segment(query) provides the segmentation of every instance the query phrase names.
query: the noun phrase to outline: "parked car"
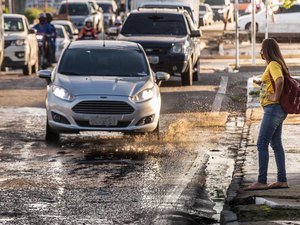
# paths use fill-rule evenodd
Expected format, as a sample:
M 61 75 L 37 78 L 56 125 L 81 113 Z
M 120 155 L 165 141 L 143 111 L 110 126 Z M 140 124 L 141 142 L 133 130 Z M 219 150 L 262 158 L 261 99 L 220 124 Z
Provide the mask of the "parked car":
M 286 33 L 300 33 L 299 27 L 300 25 L 300 20 L 294 18 L 300 18 L 300 3 L 296 3 L 289 8 L 286 8 L 281 4 L 274 5 L 269 11 L 268 24 L 268 29 L 269 33 L 279 34 Z M 264 33 L 266 26 L 266 10 L 265 8 L 257 13 L 256 14 L 256 29 L 258 33 Z M 246 30 L 251 31 L 252 15 L 246 15 L 239 18 L 239 22 L 240 30 Z
M 77 27 L 76 29 L 75 27 L 71 21 L 67 20 L 53 20 L 52 23 L 54 25 L 62 25 L 65 29 L 68 34 L 70 40 L 76 40 L 78 36 L 79 31 L 78 31 Z
M 104 21 L 106 26 L 112 26 L 115 22 L 118 9 L 116 2 L 113 0 L 96 0 L 98 6 L 102 8 L 104 15 Z
M 5 43 L 4 58 L 1 68 L 9 67 L 15 69 L 22 68 L 24 75 L 30 75 L 34 72 L 37 72 L 39 67 L 39 63 L 38 59 L 39 55 L 38 50 L 38 44 L 36 36 L 36 31 L 29 28 L 29 24 L 27 19 L 24 15 L 16 14 L 3 14 L 4 18 L 4 39 Z
M 161 104 L 161 98 L 158 85 L 161 81 L 169 79 L 169 74 L 161 72 L 154 73 L 149 64 L 143 49 L 139 44 L 129 42 L 107 41 L 98 41 L 88 41 L 72 42 L 64 51 L 54 71 L 46 70 L 39 71 L 39 78 L 44 78 L 48 81 L 46 104 L 47 115 L 46 140 L 57 140 L 59 137 L 59 133 L 77 133 L 81 131 L 115 131 L 127 133 L 128 132 L 152 132 L 158 130 Z
M 63 25 L 61 25 L 55 24 L 56 34 L 56 49 L 55 54 L 56 62 L 60 57 L 64 48 L 70 43 L 70 39 L 68 34 Z
M 213 22 L 213 12 L 211 8 L 208 4 L 205 4 L 201 3 L 199 7 L 200 23 L 200 25 L 204 26 L 209 25 L 211 25 Z
M 75 26 L 76 28 L 80 30 L 84 25 L 86 20 L 90 18 L 93 22 L 93 26 L 97 32 L 102 32 L 103 30 L 103 14 L 101 17 L 101 11 L 95 11 L 95 9 L 96 5 L 95 0 L 65 0 L 61 2 L 58 12 L 58 17 L 62 17 L 65 15 L 70 19 Z
M 229 1 L 231 0 L 205 0 L 204 4 L 205 3 L 208 4 L 212 8 L 214 15 L 214 21 L 216 21 L 220 20 L 224 22 L 225 22 L 227 18 L 228 23 L 229 22 L 234 22 L 234 5 Z
M 199 29 L 194 26 L 194 23 L 187 11 L 178 9 L 152 9 L 142 8 L 144 9 L 135 10 L 130 13 L 123 26 L 117 39 L 136 42 L 142 45 L 146 52 L 148 59 L 151 64 L 154 71 L 164 71 L 173 75 L 177 74 L 181 76 L 182 85 L 192 85 L 192 83 L 198 79 L 197 72 L 193 76 L 194 68 L 198 68 L 198 66 L 200 55 L 200 39 L 201 33 Z

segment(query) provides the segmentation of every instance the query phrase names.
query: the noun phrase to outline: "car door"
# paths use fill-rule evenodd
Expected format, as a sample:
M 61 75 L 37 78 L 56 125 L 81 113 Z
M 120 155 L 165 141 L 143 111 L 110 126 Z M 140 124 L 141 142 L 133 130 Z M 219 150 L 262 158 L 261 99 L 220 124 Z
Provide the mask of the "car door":
M 270 33 L 292 33 L 299 32 L 300 18 L 300 5 L 296 4 L 288 8 L 284 8 L 281 4 L 276 11 L 272 11 L 274 12 L 274 18 L 272 22 L 270 24 Z
M 28 21 L 26 17 L 23 17 L 23 21 L 25 30 L 27 30 L 27 37 L 28 43 L 30 50 L 30 57 L 31 61 L 30 64 L 33 65 L 38 59 L 38 44 L 37 40 L 36 35 L 34 32 L 30 31 L 30 29 Z

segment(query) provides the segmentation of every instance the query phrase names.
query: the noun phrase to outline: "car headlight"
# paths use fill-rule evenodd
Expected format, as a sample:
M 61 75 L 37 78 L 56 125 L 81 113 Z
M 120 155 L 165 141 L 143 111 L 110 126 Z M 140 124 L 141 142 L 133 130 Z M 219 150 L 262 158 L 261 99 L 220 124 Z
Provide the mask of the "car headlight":
M 63 100 L 70 101 L 76 100 L 75 99 L 75 97 L 66 90 L 65 89 L 55 85 L 52 85 L 51 89 L 54 95 L 59 98 Z
M 132 98 L 133 100 L 134 101 L 140 103 L 138 102 L 142 102 L 152 99 L 154 96 L 154 86 L 153 88 L 145 89 L 141 91 Z
M 219 14 L 223 14 L 224 13 L 224 9 L 219 9 L 218 12 Z
M 187 53 L 187 50 L 189 45 L 187 41 L 184 43 L 174 43 L 171 50 L 172 53 L 177 53 L 175 54 L 182 53 Z
M 20 40 L 16 40 L 15 43 L 16 46 L 22 46 L 28 44 L 26 43 L 28 42 L 23 39 L 18 39 Z

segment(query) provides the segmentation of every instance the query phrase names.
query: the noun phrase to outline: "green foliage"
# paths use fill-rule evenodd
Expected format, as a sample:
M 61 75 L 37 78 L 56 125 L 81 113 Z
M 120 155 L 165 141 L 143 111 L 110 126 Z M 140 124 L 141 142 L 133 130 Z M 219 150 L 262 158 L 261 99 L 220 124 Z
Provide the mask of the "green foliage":
M 35 19 L 37 19 L 39 14 L 43 12 L 40 9 L 36 8 L 28 8 L 27 10 L 26 8 L 25 15 L 29 21 L 29 23 L 33 23 Z
M 3 13 L 9 13 L 9 10 L 6 6 L 3 10 Z
M 284 0 L 283 5 L 285 8 L 289 8 L 298 0 Z

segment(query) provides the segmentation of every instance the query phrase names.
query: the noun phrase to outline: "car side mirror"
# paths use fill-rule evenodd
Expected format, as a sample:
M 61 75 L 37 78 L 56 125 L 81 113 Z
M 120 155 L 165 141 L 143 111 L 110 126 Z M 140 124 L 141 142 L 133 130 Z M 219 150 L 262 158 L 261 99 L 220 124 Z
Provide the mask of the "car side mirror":
M 29 29 L 28 33 L 31 34 L 36 34 L 37 32 L 37 30 L 32 28 L 30 29 Z
M 165 72 L 156 72 L 156 77 L 158 81 L 166 81 L 170 78 L 170 74 L 169 74 Z
M 76 28 L 74 31 L 73 35 L 78 35 L 79 33 L 78 29 Z
M 51 81 L 51 70 L 41 70 L 39 71 L 38 72 L 38 77 L 41 78 L 46 79 L 48 85 Z
M 191 35 L 189 36 L 194 37 L 201 37 L 201 31 L 199 30 L 192 30 L 191 33 Z

